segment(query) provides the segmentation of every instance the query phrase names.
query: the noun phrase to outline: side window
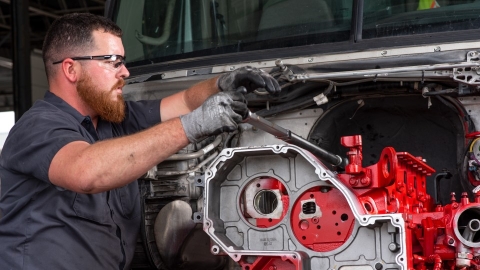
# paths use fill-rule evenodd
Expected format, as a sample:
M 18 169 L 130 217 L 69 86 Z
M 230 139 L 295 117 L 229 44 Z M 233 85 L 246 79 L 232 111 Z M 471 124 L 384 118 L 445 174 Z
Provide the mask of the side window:
M 363 39 L 418 34 L 476 29 L 480 29 L 480 19 L 478 15 L 480 11 L 480 1 L 470 0 L 381 0 L 377 1 L 365 1 L 363 20 Z
M 167 60 L 233 52 L 296 46 L 327 42 L 346 41 L 349 37 L 353 0 L 304 0 L 300 3 L 296 0 L 144 0 L 142 1 L 121 1 L 116 12 L 116 21 L 124 31 L 123 41 L 127 54 L 127 63 L 151 59 Z

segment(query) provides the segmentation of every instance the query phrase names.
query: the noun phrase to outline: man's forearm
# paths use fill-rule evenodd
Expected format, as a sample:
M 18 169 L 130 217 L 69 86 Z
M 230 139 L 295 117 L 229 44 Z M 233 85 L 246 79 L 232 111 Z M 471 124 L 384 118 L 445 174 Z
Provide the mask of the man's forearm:
M 189 113 L 200 106 L 207 98 L 214 94 L 219 92 L 217 85 L 217 77 L 216 77 L 198 83 L 187 89 L 170 96 L 166 97 L 161 101 L 160 110 L 160 114 L 163 122 L 164 121 Z
M 184 92 L 184 101 L 188 108 L 192 111 L 197 108 L 209 97 L 214 94 L 220 92 L 217 86 L 217 82 L 218 76 L 198 83 L 194 85 L 188 89 Z

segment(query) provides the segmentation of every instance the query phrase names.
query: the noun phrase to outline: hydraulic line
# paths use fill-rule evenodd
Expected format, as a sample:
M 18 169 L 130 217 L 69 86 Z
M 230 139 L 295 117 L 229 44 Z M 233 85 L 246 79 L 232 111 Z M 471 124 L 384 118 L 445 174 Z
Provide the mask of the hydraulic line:
M 200 157 L 206 154 L 212 150 L 220 144 L 222 140 L 222 136 L 220 135 L 216 137 L 214 141 L 206 146 L 200 150 L 196 152 L 183 154 L 175 154 L 167 158 L 166 160 L 171 161 L 186 160 L 195 159 Z
M 186 174 L 192 173 L 199 170 L 209 162 L 213 160 L 218 154 L 218 153 L 216 150 L 215 152 L 200 163 L 195 167 L 189 170 L 173 171 L 159 171 L 155 172 L 155 175 L 160 177 L 165 176 L 181 175 Z

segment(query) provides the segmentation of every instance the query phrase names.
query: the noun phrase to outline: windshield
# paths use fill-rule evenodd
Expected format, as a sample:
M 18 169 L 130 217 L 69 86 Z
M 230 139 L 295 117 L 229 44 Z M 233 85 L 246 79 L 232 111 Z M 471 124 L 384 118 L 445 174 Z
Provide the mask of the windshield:
M 126 49 L 127 63 L 135 65 L 202 56 L 227 54 L 231 53 L 317 44 L 354 43 L 369 39 L 440 32 L 457 32 L 461 30 L 480 29 L 480 1 L 466 0 L 459 1 L 453 0 L 397 0 L 359 1 L 364 6 L 356 6 L 353 0 L 204 0 L 124 0 L 117 2 L 114 19 L 124 31 L 123 41 Z

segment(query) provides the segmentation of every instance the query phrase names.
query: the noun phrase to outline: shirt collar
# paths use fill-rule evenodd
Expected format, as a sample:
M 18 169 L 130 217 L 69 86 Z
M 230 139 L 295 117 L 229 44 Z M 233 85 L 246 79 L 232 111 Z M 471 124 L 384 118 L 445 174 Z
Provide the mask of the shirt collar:
M 89 116 L 85 116 L 80 113 L 74 108 L 62 99 L 53 93 L 49 91 L 47 91 L 44 97 L 44 101 L 49 103 L 53 105 L 63 111 L 71 115 L 80 123 L 82 123 L 86 118 L 90 119 L 90 117 Z

